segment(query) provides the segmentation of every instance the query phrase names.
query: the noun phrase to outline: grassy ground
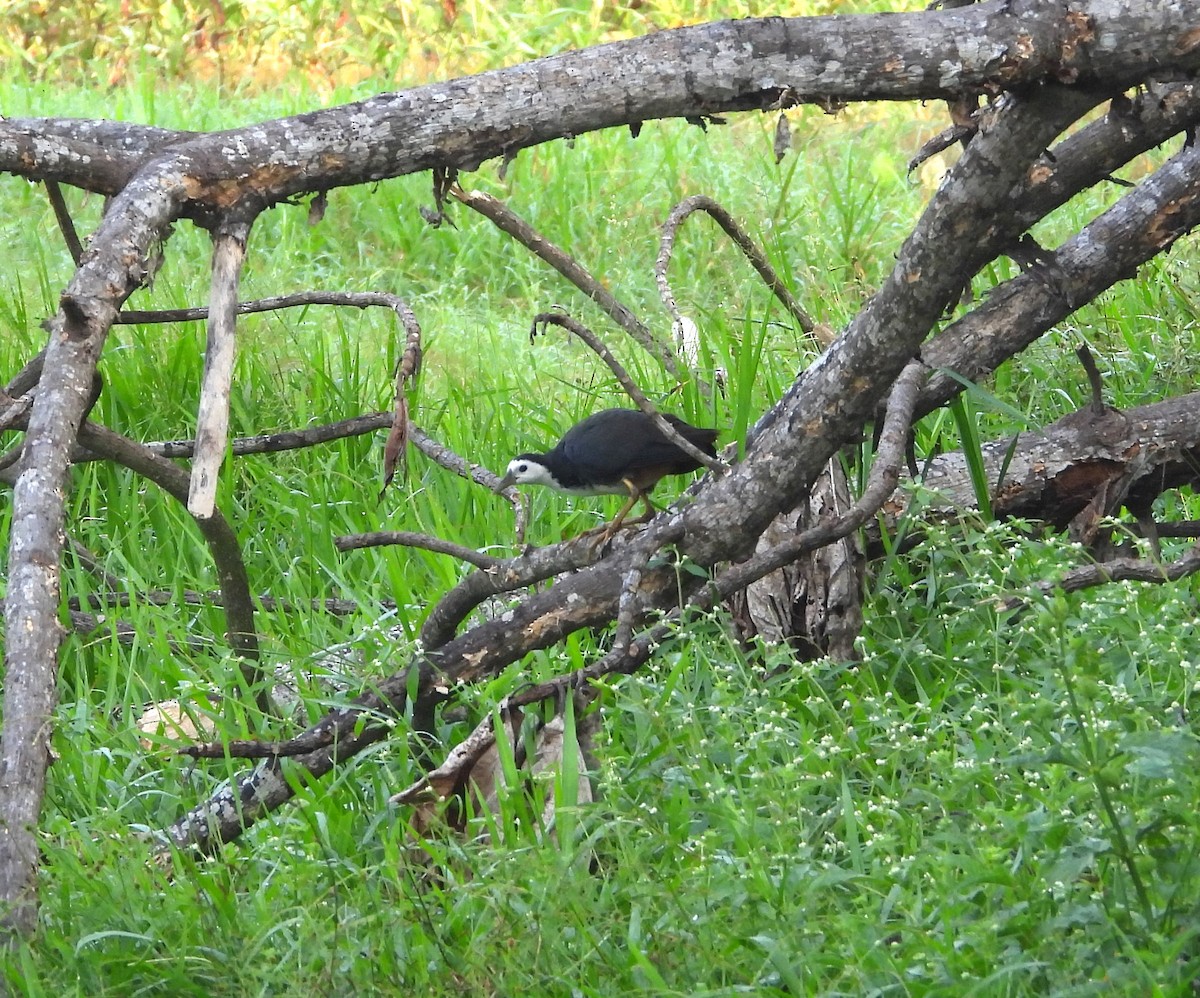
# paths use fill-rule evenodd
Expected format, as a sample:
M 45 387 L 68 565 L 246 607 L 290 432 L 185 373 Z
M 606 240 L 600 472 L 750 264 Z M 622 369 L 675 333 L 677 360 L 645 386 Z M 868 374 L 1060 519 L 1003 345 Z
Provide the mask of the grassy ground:
M 1200 688 L 1193 582 L 1159 588 L 1121 585 L 1037 605 L 1016 620 L 998 615 L 995 601 L 1085 559 L 1083 551 L 1018 524 L 947 527 L 916 552 L 875 566 L 859 663 L 787 664 L 776 651 L 738 648 L 720 618 L 692 622 L 644 671 L 605 692 L 596 805 L 570 810 L 556 844 L 509 827 L 496 844 L 435 834 L 425 845 L 444 873 L 432 882 L 413 861 L 405 815 L 385 802 L 417 774 L 403 737 L 377 746 L 211 860 L 154 865 L 136 832 L 166 824 L 240 766 L 178 762 L 162 744 L 143 745 L 134 724 L 141 703 L 184 696 L 232 737 L 261 727 L 237 693 L 237 667 L 221 649 L 221 617 L 208 608 L 134 606 L 116 612 L 140 632 L 135 646 L 72 637 L 65 650 L 43 837 L 42 930 L 1 967 L 15 993 L 233 995 L 395 991 L 436 994 L 1187 994 L 1196 975 L 1200 829 L 1191 694 Z M 905 160 L 940 122 L 940 109 L 891 106 L 793 115 L 798 152 L 774 164 L 771 119 L 749 115 L 707 133 L 675 121 L 523 152 L 502 181 L 491 163 L 465 182 L 494 192 L 581 259 L 665 334 L 651 276 L 661 218 L 684 195 L 710 193 L 746 222 L 817 318 L 841 324 L 879 282 L 929 189 L 904 177 Z M 673 386 L 555 276 L 463 208 L 452 208 L 457 228 L 428 229 L 416 208 L 431 201 L 427 177 L 332 193 L 324 222 L 308 227 L 303 209 L 276 209 L 256 224 L 244 296 L 308 289 L 393 290 L 410 300 L 427 334 L 427 369 L 414 401 L 417 422 L 468 458 L 498 469 L 513 452 L 547 442 L 582 414 L 621 398 L 605 368 L 563 334 L 528 343 L 530 316 L 560 302 L 603 332 L 655 398 Z M 346 596 L 364 608 L 349 620 L 312 613 L 260 614 L 268 662 L 297 678 L 307 716 L 405 663 L 424 612 L 464 571 L 454 561 L 413 550 L 335 552 L 332 535 L 378 528 L 425 530 L 477 548 L 509 549 L 508 506 L 414 455 L 408 481 L 375 503 L 382 440 L 364 438 L 288 455 L 240 459 L 226 467 L 219 500 L 238 526 L 255 591 L 295 599 Z M 1114 404 L 1133 405 L 1191 388 L 1196 377 L 1196 252 L 1189 244 L 1076 315 L 985 386 L 1038 424 L 1060 416 L 1087 397 L 1071 348 L 1085 340 L 1099 357 Z M 243 323 L 232 419 L 237 434 L 292 428 L 387 406 L 398 333 L 381 315 L 313 309 Z M 710 225 L 699 219 L 684 234 L 673 270 L 679 302 L 704 328 L 706 363 L 735 373 L 729 396 L 710 408 L 672 396 L 669 407 L 721 427 L 742 428 L 811 357 L 811 349 Z M 160 79 L 134 61 L 110 91 L 66 71 L 56 80 L 15 73 L 0 82 L 4 114 L 113 115 L 173 127 L 219 128 L 369 93 L 393 80 L 252 89 Z M 213 588 L 216 579 L 197 533 L 178 506 L 118 469 L 88 465 L 75 471 L 69 531 L 133 592 Z M 102 365 L 107 385 L 95 417 L 140 440 L 187 437 L 193 424 L 204 330 L 191 325 L 115 329 Z M 0 232 L 9 250 L 0 278 L 0 371 L 12 373 L 42 342 L 39 328 L 72 271 L 41 190 L 9 177 L 0 186 Z M 608 35 L 599 5 L 553 34 L 504 48 L 500 26 L 446 51 L 438 75 L 501 62 Z M 205 237 L 181 225 L 158 283 L 132 307 L 191 305 L 205 298 Z M 588 659 L 596 644 L 582 636 L 471 695 L 472 720 L 512 686 Z M 536 542 L 597 523 L 608 505 L 534 496 Z M 1049 243 L 1115 193 L 1094 193 L 1045 226 Z M 935 414 L 921 427 L 921 449 L 957 446 L 952 419 Z M 970 409 L 985 436 L 1014 428 L 980 395 Z M 95 592 L 96 579 L 68 563 L 66 594 Z M 95 226 L 99 199 L 74 198 L 82 230 Z M 187 637 L 211 642 L 211 653 L 171 647 Z M 466 730 L 448 722 L 437 732 L 448 746 Z

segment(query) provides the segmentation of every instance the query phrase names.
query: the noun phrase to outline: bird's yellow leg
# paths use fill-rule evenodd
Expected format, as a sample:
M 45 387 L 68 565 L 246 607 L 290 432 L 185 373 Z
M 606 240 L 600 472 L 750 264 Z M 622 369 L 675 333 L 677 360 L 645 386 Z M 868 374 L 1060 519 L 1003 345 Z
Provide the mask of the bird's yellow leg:
M 653 515 L 653 507 L 645 493 L 628 479 L 623 479 L 623 483 L 630 490 L 630 496 L 616 516 L 610 523 L 591 529 L 588 533 L 599 533 L 596 543 L 600 544 L 607 543 L 623 525 L 631 525 L 648 521 Z M 626 518 L 640 498 L 647 504 L 647 511 L 645 515 L 626 524 Z

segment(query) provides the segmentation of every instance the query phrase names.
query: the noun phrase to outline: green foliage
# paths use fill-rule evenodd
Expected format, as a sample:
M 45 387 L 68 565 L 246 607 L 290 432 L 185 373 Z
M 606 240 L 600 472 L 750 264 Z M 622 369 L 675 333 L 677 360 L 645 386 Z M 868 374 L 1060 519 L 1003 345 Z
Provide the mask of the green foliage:
M 571 993 L 575 994 L 1186 994 L 1198 972 L 1197 745 L 1189 720 L 1199 683 L 1193 583 L 1164 587 L 1113 586 L 999 615 L 997 602 L 1084 560 L 1084 551 L 1023 524 L 949 526 L 876 566 L 858 664 L 822 661 L 799 667 L 774 650 L 736 646 L 719 616 L 689 621 L 644 671 L 605 689 L 596 804 L 579 807 L 576 768 L 537 789 L 559 807 L 553 837 L 540 827 L 540 800 L 503 796 L 498 817 L 476 816 L 466 839 L 435 831 L 415 847 L 405 814 L 386 802 L 429 762 L 402 732 L 314 785 L 297 779 L 297 801 L 210 860 L 178 855 L 160 869 L 137 833 L 157 830 L 242 768 L 231 762 L 180 763 L 163 737 L 143 741 L 134 723 L 143 703 L 173 699 L 230 738 L 262 731 L 221 640 L 221 614 L 181 598 L 217 584 L 198 532 L 178 505 L 122 470 L 95 463 L 74 471 L 68 529 L 135 595 L 161 588 L 172 600 L 108 611 L 137 629 L 135 644 L 77 635 L 65 647 L 42 839 L 42 930 L 0 966 L 12 991 L 25 994 Z M 451 205 L 455 228 L 428 229 L 416 209 L 431 200 L 427 177 L 332 193 L 321 225 L 284 206 L 255 223 L 244 297 L 312 288 L 396 291 L 412 304 L 426 332 L 426 370 L 412 403 L 417 423 L 468 459 L 494 468 L 621 396 L 604 366 L 560 330 L 529 343 L 531 315 L 561 302 L 602 334 L 654 399 L 735 441 L 816 352 L 711 224 L 698 217 L 682 229 L 671 272 L 680 306 L 702 329 L 701 373 L 727 372 L 727 391 L 709 404 L 663 375 L 567 285 L 479 218 Z M 122 21 L 116 0 L 62 7 L 15 0 L 0 45 L 32 59 L 3 82 L 6 114 L 114 115 L 171 127 L 220 128 L 308 109 L 318 101 L 304 85 L 258 90 L 228 67 L 320 82 L 318 94 L 337 101 L 433 73 L 444 76 L 709 15 L 685 4 L 486 7 L 403 4 L 380 10 L 313 4 L 140 5 Z M 661 218 L 684 195 L 709 193 L 741 218 L 815 317 L 838 326 L 880 282 L 929 189 L 904 179 L 904 160 L 940 122 L 938 110 L 865 107 L 830 118 L 810 109 L 791 113 L 798 152 L 774 163 L 771 117 L 745 116 L 707 132 L 671 121 L 522 152 L 501 180 L 493 163 L 463 181 L 498 195 L 597 274 L 665 337 L 651 274 Z M 382 440 L 362 437 L 303 451 L 230 461 L 218 497 L 240 532 L 254 590 L 299 602 L 339 595 L 363 607 L 347 620 L 313 610 L 258 614 L 268 663 L 299 689 L 298 727 L 406 662 L 427 607 L 465 573 L 453 560 L 405 549 L 337 553 L 333 535 L 382 528 L 422 530 L 501 554 L 512 551 L 508 506 L 414 454 L 407 481 L 375 502 Z M 919 452 L 963 446 L 1051 421 L 1088 398 L 1072 347 L 1091 345 L 1113 404 L 1129 406 L 1193 387 L 1197 317 L 1195 253 L 1180 246 L 969 392 L 957 418 L 934 413 L 917 430 Z M 241 322 L 232 430 L 243 435 L 330 421 L 388 405 L 399 334 L 385 312 L 310 308 Z M 94 418 L 140 440 L 186 438 L 193 424 L 204 329 L 195 325 L 116 327 L 101 365 L 107 384 Z M 40 189 L 11 179 L 0 187 L 9 268 L 0 273 L 0 370 L 11 373 L 33 353 L 72 269 Z M 579 635 L 464 696 L 467 720 L 440 719 L 429 752 L 436 759 L 513 688 L 591 661 L 603 639 Z M 130 305 L 172 307 L 204 301 L 208 276 L 206 236 L 181 224 L 155 286 Z M 534 543 L 593 526 L 612 504 L 532 494 Z M 1104 188 L 1057 214 L 1039 235 L 1050 244 L 1116 195 Z M 97 579 L 67 559 L 65 596 L 94 594 Z M 96 226 L 99 199 L 70 196 L 81 232 Z M 973 290 L 1012 275 L 998 262 Z M 1188 495 L 1166 504 L 1195 517 Z

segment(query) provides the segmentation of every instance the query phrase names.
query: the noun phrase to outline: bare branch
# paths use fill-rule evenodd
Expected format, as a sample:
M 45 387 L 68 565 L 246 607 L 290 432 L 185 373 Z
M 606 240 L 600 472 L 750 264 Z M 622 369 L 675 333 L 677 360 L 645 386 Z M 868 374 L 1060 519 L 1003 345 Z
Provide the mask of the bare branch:
M 475 463 L 469 463 L 443 444 L 433 439 L 418 427 L 414 426 L 410 428 L 412 443 L 427 457 L 448 470 L 493 492 L 500 483 L 500 478 L 488 469 Z M 527 505 L 517 489 L 510 487 L 500 494 L 514 507 L 514 531 L 518 544 L 524 541 L 527 519 Z
M 964 124 L 952 124 L 924 143 L 918 151 L 909 161 L 906 168 L 909 175 L 929 159 L 960 141 L 975 132 L 977 126 Z
M 274 713 L 259 662 L 259 647 L 253 619 L 254 608 L 247 575 L 236 534 L 216 508 L 210 517 L 196 517 L 196 523 L 208 544 L 217 569 L 222 591 L 222 603 L 226 612 L 229 642 L 238 655 L 244 681 L 248 689 L 257 689 L 256 704 L 265 715 Z M 148 452 L 138 444 L 104 427 L 89 423 L 80 430 L 79 439 L 84 446 L 127 467 L 158 485 L 182 503 L 186 503 L 189 492 L 189 475 L 169 461 Z
M 1024 273 L 994 289 L 978 308 L 949 326 L 921 349 L 922 356 L 932 368 L 954 371 L 970 381 L 982 378 L 1077 308 L 1117 282 L 1133 275 L 1141 264 L 1159 254 L 1200 223 L 1200 149 L 1185 147 L 1151 176 L 1055 251 L 1053 276 L 1041 269 Z M 961 381 L 939 372 L 930 379 L 918 407 L 918 416 L 928 413 L 962 390 Z
M 397 531 L 379 531 L 353 535 L 343 535 L 334 537 L 334 545 L 340 552 L 380 546 L 396 545 L 418 548 L 448 555 L 486 570 L 494 569 L 502 563 L 500 559 L 433 536 L 418 533 Z
M 405 345 L 397 361 L 394 379 L 393 419 L 384 449 L 384 473 L 383 490 L 392 482 L 397 468 L 405 468 L 410 430 L 407 389 L 417 378 L 420 370 L 422 353 L 420 328 L 415 315 L 405 303 L 400 302 L 397 310 L 405 332 Z
M 1080 567 L 1067 572 L 1058 580 L 1041 584 L 1037 589 L 1037 595 L 1043 599 L 1060 590 L 1066 594 L 1118 581 L 1133 581 L 1154 584 L 1163 584 L 1174 582 L 1200 572 L 1200 545 L 1194 545 L 1180 558 L 1169 564 L 1133 558 L 1120 558 Z M 999 608 L 1001 612 L 1024 611 L 1034 599 L 1028 596 L 1014 596 L 1000 603 Z
M 213 516 L 220 467 L 225 455 L 231 386 L 236 345 L 236 311 L 239 275 L 245 256 L 249 224 L 236 222 L 219 227 L 213 236 L 212 279 L 207 345 L 197 420 L 196 450 L 191 472 L 191 481 L 187 506 L 190 513 L 199 520 Z
M 667 277 L 667 273 L 674 247 L 677 229 L 695 211 L 705 211 L 736 244 L 768 287 L 794 318 L 805 334 L 813 334 L 815 322 L 794 298 L 789 290 L 771 266 L 765 255 L 731 215 L 717 202 L 703 194 L 686 198 L 672 209 L 663 225 L 659 252 L 655 266 L 655 277 L 663 303 L 678 328 L 683 322 Z
M 393 417 L 390 412 L 375 412 L 301 430 L 293 430 L 232 439 L 229 443 L 230 452 L 236 456 L 272 453 L 298 449 L 374 432 L 390 427 Z M 195 448 L 195 440 L 176 440 L 146 443 L 142 445 L 150 452 L 164 458 L 185 459 L 193 456 Z M 97 456 L 84 453 L 72 457 L 77 462 L 96 460 Z
M 305 734 L 283 742 L 266 742 L 255 740 L 233 739 L 226 741 L 193 744 L 180 746 L 176 751 L 180 755 L 196 759 L 242 758 L 251 759 L 273 759 L 302 755 L 327 748 L 332 745 L 334 734 L 330 731 L 323 731 L 314 735 Z
M 316 305 L 345 306 L 358 308 L 385 307 L 396 313 L 406 331 L 410 329 L 406 318 L 413 315 L 404 299 L 387 292 L 347 292 L 308 291 L 244 302 L 236 304 L 236 314 L 241 315 Z M 179 309 L 161 310 L 123 310 L 114 321 L 119 324 L 143 324 L 194 321 L 207 319 L 210 311 L 206 306 Z
M 482 214 L 561 274 L 592 300 L 653 357 L 657 359 L 671 375 L 683 382 L 689 375 L 681 367 L 670 347 L 664 343 L 598 280 L 570 255 L 540 234 L 503 202 L 483 192 L 465 190 L 456 185 L 449 190 L 453 197 Z
M 597 561 L 600 553 L 584 535 L 555 545 L 528 549 L 521 555 L 486 571 L 470 574 L 440 599 L 427 618 L 420 632 L 421 644 L 428 649 L 438 649 L 452 639 L 457 628 L 471 611 L 490 598 L 531 586 L 561 574 L 579 569 Z
M 82 598 L 72 596 L 67 602 L 69 609 L 123 607 L 144 604 L 154 606 L 171 606 L 179 603 L 189 606 L 224 606 L 224 595 L 219 592 L 202 592 L 184 589 L 181 593 L 174 590 L 152 590 L 133 594 L 125 592 L 94 593 Z M 317 598 L 301 602 L 277 598 L 266 593 L 254 596 L 255 603 L 264 611 L 290 613 L 306 611 L 320 611 L 336 616 L 346 616 L 359 612 L 361 605 L 353 600 L 337 598 Z M 381 601 L 380 606 L 391 609 L 396 605 L 391 601 Z
M 1076 348 L 1076 354 L 1085 370 L 1091 387 L 1092 399 L 1091 406 L 1098 411 L 1103 411 L 1105 407 L 1102 377 L 1091 352 L 1085 343 Z
M 96 556 L 73 537 L 68 536 L 66 540 L 68 549 L 75 562 L 86 571 L 97 578 L 105 591 L 118 592 L 122 586 L 122 580 L 107 571 Z
M 78 143 L 46 122 L 0 119 L 0 171 L 119 191 L 62 299 L 51 333 L 14 496 L 7 623 L 7 666 L 0 757 L 5 826 L 0 841 L 0 899 L 14 903 L 7 924 L 25 928 L 33 923 L 29 896 L 46 762 L 46 728 L 53 703 L 59 563 L 69 456 L 84 412 L 97 357 L 120 306 L 151 270 L 155 246 L 179 216 L 211 224 L 227 211 L 242 219 L 295 196 L 432 168 L 442 176 L 550 139 L 658 117 L 712 118 L 723 111 L 842 99 L 955 98 L 982 90 L 1012 90 L 981 115 L 981 130 L 927 209 L 886 283 L 841 337 L 755 428 L 747 460 L 707 486 L 687 510 L 654 520 L 635 542 L 619 544 L 592 565 L 577 543 L 473 575 L 432 613 L 425 629 L 445 641 L 308 732 L 320 747 L 294 761 L 313 778 L 389 731 L 389 720 L 416 689 L 415 712 L 578 629 L 604 625 L 615 619 L 631 564 L 656 545 L 676 543 L 701 569 L 747 553 L 770 518 L 801 496 L 832 454 L 858 431 L 916 353 L 945 309 L 986 262 L 1016 243 L 1025 227 L 1012 215 L 1010 195 L 1054 136 L 1097 100 L 1152 73 L 1183 75 L 1200 66 L 1200 50 L 1180 0 L 1158 0 L 1139 6 L 1135 29 L 1113 16 L 1110 0 L 1048 5 L 1037 0 L 994 0 L 960 9 L 881 17 L 748 20 L 681 29 L 222 134 L 213 138 L 83 129 Z M 209 845 L 237 834 L 292 794 L 294 785 L 273 758 L 173 825 L 173 842 Z M 582 568 L 495 619 L 452 638 L 463 608 L 482 593 L 575 558 Z M 645 570 L 630 624 L 691 598 L 701 584 L 687 574 Z M 650 654 L 651 642 L 637 637 L 617 657 L 623 667 Z M 106 148 L 99 134 L 121 135 L 129 144 Z M 1173 221 L 1159 221 L 1154 234 L 1174 239 Z
M 1047 591 L 1060 588 L 1067 593 L 1116 581 L 1135 581 L 1159 584 L 1177 581 L 1200 571 L 1200 546 L 1193 546 L 1182 557 L 1167 565 L 1140 559 L 1128 559 L 1124 558 L 1082 567 L 1067 573 L 1058 582 L 1047 585 Z
M 56 219 L 65 241 L 73 262 L 78 266 L 82 256 L 83 248 L 58 181 L 47 179 L 45 183 L 47 194 L 55 214 Z
M 630 550 L 630 563 L 622 582 L 616 621 L 617 625 L 613 643 L 614 650 L 626 650 L 632 638 L 635 624 L 643 609 L 639 597 L 639 588 L 645 571 L 657 548 L 656 543 L 648 545 L 643 543 L 632 546 Z
M 36 179 L 52 179 L 108 194 L 118 194 L 149 157 L 166 149 L 200 178 L 182 211 L 217 205 L 238 178 L 253 177 L 264 205 L 297 195 L 450 165 L 462 170 L 552 139 L 667 117 L 700 118 L 725 112 L 847 100 L 952 99 L 965 92 L 996 91 L 1056 79 L 1084 87 L 1124 88 L 1144 77 L 1146 53 L 1154 53 L 1159 74 L 1183 76 L 1200 64 L 1183 3 L 1157 0 L 1124 32 L 1105 0 L 1049 8 L 1040 0 L 993 0 L 961 9 L 835 18 L 768 18 L 718 22 L 652 33 L 643 37 L 562 54 L 460 80 L 436 84 L 225 133 L 221 161 L 205 156 L 204 137 L 126 126 L 91 124 L 78 141 L 62 122 L 13 118 L 0 121 L 0 170 Z M 273 163 L 269 178 L 254 171 L 263 162 Z M 362 135 L 387 136 L 387 142 L 362 143 Z
M 899 480 L 908 434 L 921 385 L 928 375 L 928 369 L 918 360 L 908 364 L 897 379 L 889 397 L 884 424 L 880 432 L 875 458 L 863 494 L 845 514 L 831 521 L 817 524 L 779 545 L 748 560 L 735 564 L 717 577 L 714 584 L 721 597 L 725 598 L 803 554 L 834 542 L 863 526 L 893 493 Z

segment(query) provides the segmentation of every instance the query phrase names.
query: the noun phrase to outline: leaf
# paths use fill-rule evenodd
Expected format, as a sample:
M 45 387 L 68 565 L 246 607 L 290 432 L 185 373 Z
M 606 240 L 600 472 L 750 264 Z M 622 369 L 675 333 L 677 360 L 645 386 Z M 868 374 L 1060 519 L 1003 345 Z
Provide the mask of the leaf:
M 808 992 L 787 954 L 775 938 L 764 933 L 750 937 L 750 941 L 756 944 L 766 953 L 770 964 L 790 993 L 794 995 L 802 995 Z
M 780 163 L 791 148 L 791 140 L 789 123 L 786 114 L 780 113 L 776 127 L 773 147 L 776 163 Z
M 994 519 L 985 463 L 982 452 L 982 445 L 974 419 L 967 403 L 962 396 L 957 396 L 948 404 L 958 430 L 963 453 L 976 499 L 976 503 L 980 513 L 985 520 L 990 521 Z
M 407 400 L 403 394 L 398 394 L 392 425 L 385 444 L 383 469 L 384 477 L 380 498 L 394 479 L 398 468 L 403 476 L 406 465 L 407 446 L 409 438 L 409 418 Z
M 1121 748 L 1130 757 L 1124 768 L 1131 775 L 1152 779 L 1177 780 L 1181 771 L 1191 773 L 1196 763 L 1197 739 L 1189 733 L 1177 731 L 1132 732 L 1121 740 Z

